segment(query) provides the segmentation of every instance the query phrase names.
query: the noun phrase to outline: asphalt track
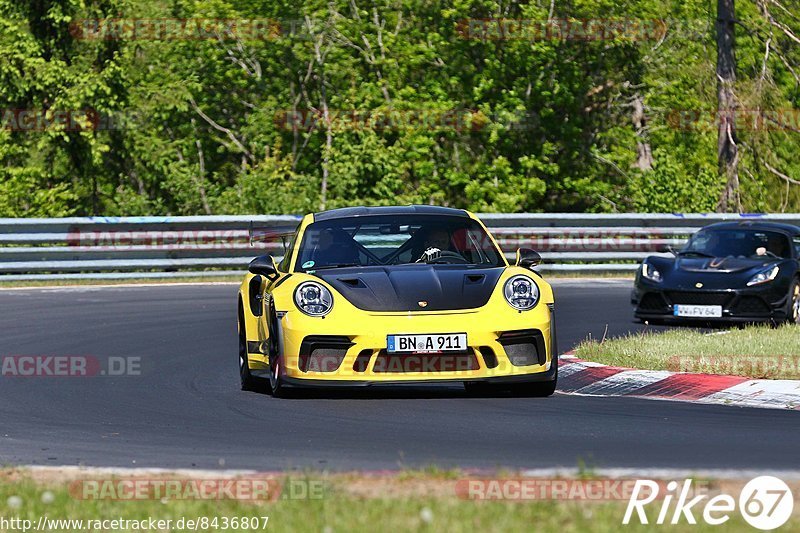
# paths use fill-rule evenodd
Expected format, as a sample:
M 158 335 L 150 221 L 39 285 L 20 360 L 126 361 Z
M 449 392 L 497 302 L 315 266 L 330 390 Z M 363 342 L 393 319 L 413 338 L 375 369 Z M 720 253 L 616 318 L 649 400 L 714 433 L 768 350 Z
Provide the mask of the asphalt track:
M 111 357 L 141 357 L 141 375 L 122 377 L 0 377 L 0 464 L 283 469 L 390 469 L 431 466 L 473 468 L 517 468 L 576 467 L 580 462 L 595 467 L 730 469 L 799 469 L 800 421 L 796 412 L 622 398 L 594 398 L 558 394 L 548 399 L 467 398 L 460 387 L 406 388 L 318 394 L 283 400 L 239 390 L 236 364 L 235 285 L 200 286 L 0 290 L 0 355 L 89 355 L 101 360 Z M 600 281 L 556 284 L 558 329 L 561 350 L 566 350 L 586 336 L 617 335 L 643 327 L 632 322 L 628 283 Z

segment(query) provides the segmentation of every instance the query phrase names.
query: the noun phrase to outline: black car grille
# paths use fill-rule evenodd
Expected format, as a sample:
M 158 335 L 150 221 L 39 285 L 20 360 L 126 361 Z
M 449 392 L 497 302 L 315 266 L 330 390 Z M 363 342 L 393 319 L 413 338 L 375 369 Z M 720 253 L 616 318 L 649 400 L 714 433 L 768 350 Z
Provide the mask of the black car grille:
M 340 367 L 348 349 L 353 344 L 348 337 L 338 336 L 315 335 L 305 337 L 301 344 L 299 358 L 299 367 L 302 372 L 335 372 Z
M 546 363 L 546 349 L 543 336 L 540 330 L 526 330 L 510 331 L 504 332 L 499 336 L 498 341 L 503 347 L 510 362 L 515 366 L 526 366 L 536 364 L 542 365 Z
M 699 292 L 671 291 L 666 293 L 668 298 L 673 304 L 706 305 L 719 305 L 724 307 L 731 299 L 734 294 L 723 292 Z
M 639 310 L 644 311 L 663 311 L 669 306 L 660 293 L 646 293 L 641 299 L 639 303 Z
M 767 303 L 760 298 L 755 296 L 743 296 L 736 304 L 734 310 L 735 313 L 745 315 L 765 315 L 771 313 L 771 309 Z

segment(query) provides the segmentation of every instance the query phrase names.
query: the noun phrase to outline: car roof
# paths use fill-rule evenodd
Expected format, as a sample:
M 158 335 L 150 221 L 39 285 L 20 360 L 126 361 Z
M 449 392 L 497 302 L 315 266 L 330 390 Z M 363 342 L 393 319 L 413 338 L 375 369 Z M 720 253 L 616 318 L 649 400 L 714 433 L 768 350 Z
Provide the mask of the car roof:
M 758 231 L 777 231 L 793 235 L 800 233 L 800 227 L 789 224 L 763 221 L 734 221 L 730 222 L 720 222 L 701 228 L 705 230 L 732 229 L 742 229 L 746 228 Z
M 314 221 L 320 221 L 365 216 L 388 215 L 406 215 L 411 214 L 455 216 L 460 217 L 469 218 L 469 214 L 465 210 L 445 207 L 426 205 L 409 205 L 405 206 L 350 207 L 334 209 L 321 212 L 314 214 Z

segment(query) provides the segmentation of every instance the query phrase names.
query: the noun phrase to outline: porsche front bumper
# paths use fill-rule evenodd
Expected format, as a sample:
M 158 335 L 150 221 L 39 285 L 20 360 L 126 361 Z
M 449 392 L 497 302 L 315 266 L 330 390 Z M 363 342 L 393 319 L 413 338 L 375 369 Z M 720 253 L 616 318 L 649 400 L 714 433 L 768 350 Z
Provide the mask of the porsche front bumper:
M 503 301 L 503 306 L 491 305 L 475 310 L 440 312 L 388 313 L 359 313 L 358 318 L 347 321 L 330 316 L 324 319 L 307 316 L 297 311 L 282 313 L 277 330 L 281 355 L 280 374 L 286 384 L 298 386 L 363 386 L 381 383 L 415 383 L 479 381 L 507 383 L 554 380 L 557 368 L 557 353 L 552 305 L 541 303 L 533 310 L 521 313 L 509 308 Z M 387 336 L 395 334 L 442 334 L 467 333 L 468 349 L 460 353 L 422 354 L 392 354 L 387 352 Z M 268 369 L 267 355 L 251 354 L 251 361 L 264 372 Z

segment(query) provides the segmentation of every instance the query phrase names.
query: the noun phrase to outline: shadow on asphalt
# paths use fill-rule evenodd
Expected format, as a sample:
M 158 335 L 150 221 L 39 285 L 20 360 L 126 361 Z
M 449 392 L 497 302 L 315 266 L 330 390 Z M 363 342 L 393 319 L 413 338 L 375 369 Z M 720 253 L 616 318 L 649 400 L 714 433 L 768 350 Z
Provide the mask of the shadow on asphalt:
M 506 398 L 521 399 L 546 400 L 546 398 L 528 398 L 515 395 L 508 391 L 501 390 L 495 391 L 468 392 L 462 387 L 447 385 L 412 386 L 408 385 L 373 385 L 361 387 L 312 388 L 294 388 L 286 390 L 282 399 L 295 400 L 341 399 L 352 400 L 399 399 L 462 399 L 466 398 L 477 399 Z M 267 393 L 250 393 L 254 394 L 260 394 L 268 398 L 271 396 Z

